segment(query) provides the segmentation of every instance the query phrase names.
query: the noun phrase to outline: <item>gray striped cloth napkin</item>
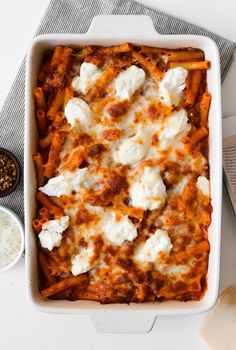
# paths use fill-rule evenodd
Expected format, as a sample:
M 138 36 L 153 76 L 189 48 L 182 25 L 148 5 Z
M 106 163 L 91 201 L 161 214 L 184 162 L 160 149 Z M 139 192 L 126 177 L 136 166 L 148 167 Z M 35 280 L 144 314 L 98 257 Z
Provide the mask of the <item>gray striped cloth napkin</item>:
M 233 60 L 233 56 L 236 44 L 232 42 L 199 27 L 164 13 L 130 0 L 51 0 L 51 1 L 42 19 L 35 35 L 50 33 L 83 33 L 87 31 L 93 17 L 100 14 L 114 14 L 149 15 L 153 20 L 156 30 L 162 34 L 191 34 L 204 35 L 213 39 L 218 46 L 220 53 L 222 82 Z M 11 150 L 18 158 L 23 166 L 24 130 L 24 95 L 25 73 L 25 59 L 22 63 L 11 89 L 7 97 L 0 114 L 0 146 Z M 23 176 L 21 182 L 15 192 L 6 197 L 0 199 L 0 204 L 9 207 L 19 215 L 23 221 L 24 210 L 23 187 Z

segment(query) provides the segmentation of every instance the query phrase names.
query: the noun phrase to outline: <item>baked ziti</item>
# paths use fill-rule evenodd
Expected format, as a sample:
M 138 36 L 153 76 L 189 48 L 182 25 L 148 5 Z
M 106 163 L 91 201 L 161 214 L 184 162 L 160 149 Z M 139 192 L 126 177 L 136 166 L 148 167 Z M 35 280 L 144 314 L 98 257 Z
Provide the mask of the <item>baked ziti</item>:
M 203 51 L 193 48 L 169 49 L 134 45 L 127 43 L 114 47 L 87 46 L 76 48 L 58 46 L 52 51 L 46 52 L 38 78 L 38 86 L 34 89 L 36 117 L 39 135 L 38 150 L 33 156 L 36 170 L 38 189 L 37 196 L 38 209 L 33 225 L 37 237 L 39 274 L 41 295 L 46 298 L 74 300 L 91 300 L 103 303 L 120 303 L 174 300 L 184 301 L 201 299 L 206 291 L 209 249 L 208 234 L 212 211 L 210 191 L 208 152 L 208 118 L 211 96 L 207 90 L 206 75 L 211 63 L 205 60 Z

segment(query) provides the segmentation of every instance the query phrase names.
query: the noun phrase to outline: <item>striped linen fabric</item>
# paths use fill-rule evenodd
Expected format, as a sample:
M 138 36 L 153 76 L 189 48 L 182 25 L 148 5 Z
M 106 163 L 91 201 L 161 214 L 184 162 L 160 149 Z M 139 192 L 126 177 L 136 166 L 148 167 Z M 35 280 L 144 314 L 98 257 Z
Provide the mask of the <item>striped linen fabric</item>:
M 149 15 L 152 19 L 155 27 L 158 32 L 162 34 L 189 34 L 204 35 L 213 39 L 218 46 L 220 54 L 221 64 L 221 72 L 222 82 L 225 77 L 233 60 L 233 56 L 236 44 L 202 28 L 164 13 L 130 0 L 52 0 L 49 5 L 39 25 L 35 35 L 50 33 L 85 33 L 88 29 L 93 17 L 100 14 L 110 15 L 112 14 L 116 15 L 121 14 L 126 15 Z M 25 59 L 22 63 L 14 82 L 7 97 L 0 114 L 0 146 L 11 150 L 17 157 L 20 161 L 23 173 L 24 126 L 24 96 L 25 74 Z M 16 191 L 15 191 L 7 197 L 0 198 L 0 205 L 6 206 L 10 208 L 20 216 L 23 221 L 24 213 L 23 184 L 23 175 L 21 181 Z

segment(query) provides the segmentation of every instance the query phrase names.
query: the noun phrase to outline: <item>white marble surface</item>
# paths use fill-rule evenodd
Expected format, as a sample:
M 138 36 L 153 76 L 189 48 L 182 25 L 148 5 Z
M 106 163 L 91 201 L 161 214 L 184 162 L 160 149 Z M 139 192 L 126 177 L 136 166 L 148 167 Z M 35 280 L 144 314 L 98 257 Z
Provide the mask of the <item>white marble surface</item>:
M 0 349 L 11 350 L 18 348 L 26 350 L 62 350 L 74 347 L 85 350 L 98 349 L 108 350 L 129 349 L 170 350 L 174 349 L 189 350 L 204 350 L 208 348 L 197 333 L 205 315 L 201 315 L 185 317 L 159 317 L 151 333 L 146 335 L 117 335 L 112 334 L 106 335 L 96 333 L 89 319 L 85 316 L 47 315 L 34 310 L 26 296 L 24 274 L 24 261 L 22 258 L 20 262 L 13 270 L 0 274 Z M 0 65 L 1 69 L 0 84 L 0 105 L 2 104 L 13 81 L 28 44 L 47 5 L 50 0 L 0 0 L 0 34 L 1 46 Z M 231 0 L 225 0 L 216 4 L 215 0 L 199 0 L 195 2 L 184 0 L 142 0 L 140 2 L 170 13 L 202 26 L 227 38 L 236 41 L 236 27 L 235 23 L 236 3 Z M 233 283 L 236 285 L 236 241 L 235 218 L 227 195 L 224 190 L 223 207 L 221 279 L 221 289 Z M 236 101 L 235 97 L 236 75 L 236 60 L 235 60 L 223 85 L 222 95 L 223 99 L 223 116 L 236 115 Z

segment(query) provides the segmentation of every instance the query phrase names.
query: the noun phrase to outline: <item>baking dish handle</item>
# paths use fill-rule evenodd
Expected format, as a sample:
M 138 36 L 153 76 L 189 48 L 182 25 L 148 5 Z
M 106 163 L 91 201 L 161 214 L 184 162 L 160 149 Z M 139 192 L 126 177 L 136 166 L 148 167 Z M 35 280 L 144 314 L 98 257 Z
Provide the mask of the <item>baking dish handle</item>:
M 156 314 L 151 313 L 151 314 L 141 312 L 137 311 L 131 312 L 130 314 L 118 312 L 114 311 L 115 312 L 104 313 L 102 316 L 100 313 L 96 314 L 90 315 L 91 320 L 96 331 L 100 333 L 107 333 L 130 334 L 142 334 L 149 333 L 152 329 L 155 323 L 156 319 Z
M 160 34 L 156 31 L 151 17 L 144 15 L 101 15 L 94 17 L 92 21 L 86 36 L 93 38 L 100 39 L 106 38 L 107 39 L 113 39 L 119 37 L 119 39 L 124 40 L 128 37 L 130 38 L 132 36 L 133 40 L 139 39 L 156 39 Z

